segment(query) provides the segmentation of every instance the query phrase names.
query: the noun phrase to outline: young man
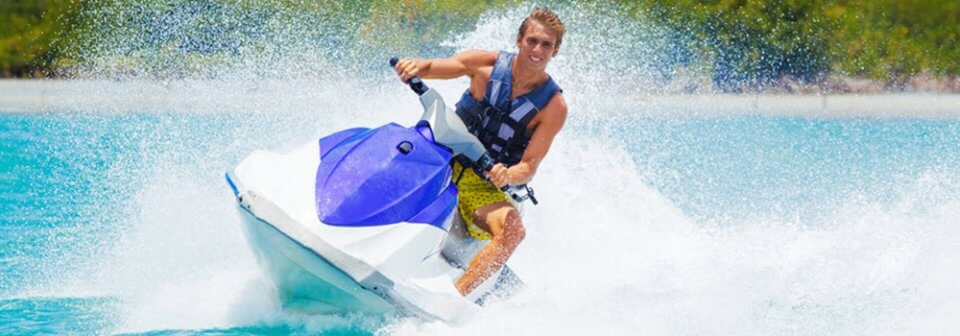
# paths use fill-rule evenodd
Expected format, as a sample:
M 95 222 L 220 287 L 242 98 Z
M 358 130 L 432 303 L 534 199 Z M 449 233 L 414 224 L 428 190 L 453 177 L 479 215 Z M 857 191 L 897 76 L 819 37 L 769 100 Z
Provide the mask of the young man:
M 448 58 L 427 60 L 407 59 L 399 61 L 396 66 L 397 73 L 404 82 L 414 76 L 429 79 L 448 79 L 463 76 L 470 77 L 470 86 L 456 106 L 456 112 L 498 163 L 481 178 L 470 163 L 458 159 L 454 164 L 454 180 L 459 190 L 459 210 L 471 236 L 492 241 L 476 255 L 463 275 L 455 284 L 461 294 L 466 295 L 502 267 L 526 235 L 518 210 L 499 189 L 507 185 L 522 185 L 530 182 L 548 151 L 553 140 L 564 124 L 567 114 L 567 107 L 560 88 L 545 71 L 550 60 L 557 55 L 565 29 L 556 14 L 545 8 L 536 8 L 521 24 L 517 39 L 518 53 L 475 51 L 465 51 Z

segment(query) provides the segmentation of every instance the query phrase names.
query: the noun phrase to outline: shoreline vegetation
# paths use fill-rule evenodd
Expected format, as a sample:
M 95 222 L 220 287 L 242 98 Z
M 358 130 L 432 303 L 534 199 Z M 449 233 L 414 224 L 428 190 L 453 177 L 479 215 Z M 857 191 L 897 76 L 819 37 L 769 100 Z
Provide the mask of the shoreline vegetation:
M 915 0 L 893 1 L 850 0 L 718 1 L 686 0 L 641 0 L 579 3 L 563 2 L 551 7 L 562 15 L 579 10 L 604 11 L 621 21 L 643 27 L 641 33 L 663 45 L 653 67 L 663 69 L 662 82 L 681 81 L 670 74 L 696 68 L 704 79 L 694 85 L 662 90 L 672 94 L 700 92 L 799 94 L 960 93 L 960 0 Z M 72 78 L 89 69 L 104 69 L 101 73 L 128 73 L 177 78 L 206 62 L 214 64 L 272 42 L 263 36 L 273 16 L 288 16 L 334 27 L 312 38 L 331 45 L 351 45 L 368 51 L 387 48 L 418 54 L 444 54 L 435 45 L 476 28 L 478 18 L 485 12 L 530 5 L 526 2 L 495 0 L 472 3 L 450 0 L 354 0 L 319 4 L 290 0 L 240 1 L 231 5 L 211 0 L 70 0 L 13 0 L 0 3 L 0 78 Z M 115 45 L 115 40 L 142 43 L 135 47 Z

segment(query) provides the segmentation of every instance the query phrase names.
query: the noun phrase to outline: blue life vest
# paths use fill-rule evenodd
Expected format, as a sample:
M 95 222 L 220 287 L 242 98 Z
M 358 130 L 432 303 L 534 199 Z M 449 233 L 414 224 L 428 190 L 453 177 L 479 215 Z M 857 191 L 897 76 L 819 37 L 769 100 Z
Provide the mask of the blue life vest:
M 540 86 L 530 92 L 511 100 L 512 90 L 512 79 L 511 70 L 515 54 L 501 51 L 491 73 L 485 94 L 479 102 L 473 98 L 468 88 L 456 106 L 456 112 L 466 125 L 469 131 L 483 143 L 487 151 L 495 161 L 508 166 L 519 163 L 530 140 L 525 133 L 530 122 L 555 94 L 563 90 L 550 78 Z

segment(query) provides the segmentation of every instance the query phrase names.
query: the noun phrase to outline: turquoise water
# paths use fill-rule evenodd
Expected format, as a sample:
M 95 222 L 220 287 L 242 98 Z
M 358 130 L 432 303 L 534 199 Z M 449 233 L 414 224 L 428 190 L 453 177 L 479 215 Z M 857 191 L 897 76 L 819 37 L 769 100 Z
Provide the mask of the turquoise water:
M 137 219 L 139 208 L 151 206 L 134 200 L 146 185 L 158 183 L 150 168 L 162 160 L 167 165 L 181 163 L 199 175 L 215 179 L 202 182 L 219 188 L 225 168 L 245 153 L 227 152 L 209 162 L 197 160 L 200 153 L 232 142 L 237 121 L 227 116 L 152 114 L 111 115 L 82 113 L 3 113 L 0 117 L 0 253 L 0 335 L 33 334 L 104 334 L 123 333 L 123 299 L 128 293 L 118 293 L 108 285 L 90 285 L 98 276 L 87 273 L 106 257 Z M 180 330 L 173 328 L 138 330 L 132 334 L 159 335 L 283 335 L 321 332 L 327 334 L 369 334 L 374 330 L 347 323 L 330 323 L 306 327 L 280 323 L 222 328 L 203 328 Z M 233 212 L 220 212 L 227 218 Z
M 403 329 L 411 321 L 360 317 L 291 317 L 259 305 L 270 306 L 270 300 L 238 301 L 227 295 L 218 297 L 228 313 L 242 317 L 222 319 L 220 309 L 197 312 L 212 314 L 181 322 L 166 308 L 139 314 L 137 305 L 155 305 L 137 291 L 176 284 L 172 278 L 136 279 L 141 275 L 176 273 L 198 282 L 211 273 L 232 269 L 219 263 L 232 261 L 255 270 L 238 235 L 204 230 L 204 236 L 192 238 L 196 223 L 164 224 L 167 217 L 220 218 L 216 226 L 229 231 L 236 223 L 220 174 L 253 148 L 283 146 L 282 139 L 253 140 L 249 129 L 285 129 L 304 135 L 315 133 L 297 116 L 246 117 L 215 114 L 173 113 L 92 114 L 68 113 L 0 114 L 0 238 L 0 334 L 98 334 L 102 333 L 167 334 L 277 334 L 302 333 L 365 334 Z M 878 224 L 878 233 L 918 225 L 898 234 L 900 240 L 923 240 L 936 231 L 950 230 L 956 218 L 929 213 L 957 210 L 960 157 L 960 122 L 953 120 L 816 119 L 746 116 L 730 118 L 645 118 L 601 124 L 575 119 L 568 125 L 570 142 L 558 144 L 559 159 L 550 167 L 561 175 L 574 174 L 592 157 L 577 148 L 599 142 L 629 153 L 629 160 L 610 158 L 618 166 L 599 170 L 603 175 L 623 168 L 651 189 L 638 195 L 611 191 L 591 197 L 596 202 L 627 204 L 660 198 L 683 213 L 685 221 L 656 212 L 647 214 L 654 223 L 691 221 L 693 226 L 712 232 L 705 238 L 736 250 L 750 249 L 746 242 L 728 236 L 762 227 L 773 240 L 787 232 L 820 232 L 827 235 L 862 226 L 855 218 L 836 215 L 857 207 L 884 209 L 880 219 L 902 223 Z M 926 283 L 907 281 L 884 285 L 852 307 L 831 311 L 832 298 L 813 296 L 799 298 L 767 297 L 765 306 L 775 313 L 785 305 L 793 317 L 813 316 L 828 321 L 820 328 L 804 327 L 787 318 L 773 325 L 832 333 L 850 331 L 848 323 L 871 323 L 872 319 L 895 313 L 913 314 L 924 309 L 891 308 L 920 296 Z M 548 209 L 533 214 L 556 225 L 575 226 L 576 218 L 557 223 L 554 217 L 570 217 L 574 210 L 560 208 L 558 195 L 570 195 L 570 190 L 541 184 Z M 869 237 L 867 253 L 920 255 L 924 252 L 893 245 L 891 250 Z M 174 289 L 161 302 L 175 306 L 191 302 L 194 289 Z M 672 272 L 640 265 L 633 272 L 653 272 L 670 279 Z M 181 260 L 183 248 L 201 251 L 196 260 Z M 255 275 L 228 279 L 243 284 L 257 281 Z M 852 269 L 842 277 L 860 277 L 856 258 Z M 814 293 L 824 279 L 801 286 Z M 705 309 L 724 309 L 704 299 Z M 920 269 L 935 278 L 940 269 Z M 130 248 L 155 251 L 140 256 Z M 659 224 L 640 230 L 665 230 Z M 928 219 L 911 224 L 909 216 Z M 200 291 L 211 291 L 209 285 L 197 285 Z M 228 240 L 229 247 L 209 240 Z M 683 260 L 673 260 L 674 267 L 683 267 Z M 624 183 L 611 176 L 606 183 Z M 191 246 L 182 240 L 204 242 Z M 570 168 L 559 162 L 576 161 Z M 530 252 L 551 249 L 545 245 Z M 676 300 L 666 296 L 663 305 Z M 583 234 L 589 229 L 569 229 Z M 616 256 L 614 250 L 599 255 Z
M 883 202 L 897 201 L 900 191 L 926 172 L 955 177 L 954 168 L 959 164 L 960 122 L 938 120 L 821 119 L 750 116 L 730 119 L 648 121 L 642 126 L 635 122 L 609 130 L 615 134 L 643 134 L 634 140 L 626 140 L 628 148 L 638 164 L 653 174 L 653 184 L 691 213 L 703 218 L 761 214 L 782 217 L 802 217 L 808 222 L 818 222 L 817 216 L 826 214 L 845 201 L 855 198 Z

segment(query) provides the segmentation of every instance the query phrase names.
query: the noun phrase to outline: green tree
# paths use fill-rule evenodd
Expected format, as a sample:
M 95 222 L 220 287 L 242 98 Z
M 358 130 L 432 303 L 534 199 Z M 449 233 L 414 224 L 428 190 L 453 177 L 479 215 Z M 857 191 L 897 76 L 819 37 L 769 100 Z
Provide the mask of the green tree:
M 55 45 L 58 33 L 66 30 L 70 17 L 74 15 L 79 7 L 75 3 L 68 1 L 42 0 L 13 0 L 0 2 L 0 37 L 0 74 L 6 77 L 13 76 L 32 76 L 49 68 L 58 50 Z
M 714 84 L 725 91 L 738 91 L 743 88 L 757 88 L 773 84 L 785 77 L 810 82 L 820 80 L 829 71 L 832 60 L 829 53 L 829 32 L 836 23 L 822 15 L 823 0 L 750 1 L 744 0 L 723 0 L 709 1 L 687 0 L 645 0 L 640 13 L 659 24 L 691 37 L 690 42 L 682 47 L 692 49 L 689 53 L 703 56 L 694 61 L 711 62 Z

